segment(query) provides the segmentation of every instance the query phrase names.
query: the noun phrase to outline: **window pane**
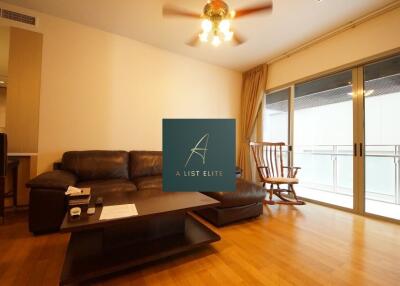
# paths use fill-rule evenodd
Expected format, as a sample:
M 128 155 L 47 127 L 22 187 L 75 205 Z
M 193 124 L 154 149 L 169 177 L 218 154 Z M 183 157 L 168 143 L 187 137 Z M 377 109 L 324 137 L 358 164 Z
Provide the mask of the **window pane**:
M 265 104 L 263 112 L 263 141 L 276 142 L 284 142 L 288 144 L 288 101 L 290 93 L 290 88 L 272 93 L 266 95 L 265 100 Z

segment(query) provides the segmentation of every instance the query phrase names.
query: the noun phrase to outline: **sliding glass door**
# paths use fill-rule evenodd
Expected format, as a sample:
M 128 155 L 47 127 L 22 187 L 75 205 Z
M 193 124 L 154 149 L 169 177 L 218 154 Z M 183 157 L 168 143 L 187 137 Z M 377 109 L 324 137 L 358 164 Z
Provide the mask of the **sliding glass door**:
M 353 130 L 352 71 L 349 70 L 307 82 L 295 86 L 294 103 L 294 124 L 293 153 L 294 165 L 302 168 L 298 176 L 300 183 L 297 188 L 298 195 L 302 197 L 353 209 Z
M 368 214 L 400 220 L 400 134 L 398 126 L 400 119 L 400 56 L 395 56 L 336 73 L 293 85 L 284 89 L 267 94 L 264 101 L 263 116 L 263 141 L 284 142 L 291 147 L 287 151 L 288 164 L 303 168 L 298 172 L 299 184 L 296 189 L 300 197 L 346 208 L 360 214 Z
M 400 117 L 400 55 L 386 60 L 370 64 L 365 66 L 363 75 L 365 132 L 365 212 L 371 214 L 387 217 L 394 219 L 400 220 L 400 170 L 399 166 L 400 150 L 400 131 L 399 127 Z

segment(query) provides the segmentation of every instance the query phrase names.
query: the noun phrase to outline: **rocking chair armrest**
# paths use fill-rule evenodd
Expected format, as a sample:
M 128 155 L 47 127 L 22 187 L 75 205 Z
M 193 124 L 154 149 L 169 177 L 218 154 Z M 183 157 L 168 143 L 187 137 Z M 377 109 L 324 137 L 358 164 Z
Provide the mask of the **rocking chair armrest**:
M 257 166 L 257 169 L 269 169 L 269 167 L 267 166 Z
M 300 168 L 301 170 L 301 167 L 285 166 L 283 166 L 283 168 L 288 170 L 287 173 L 287 177 L 290 178 L 296 178 L 297 173 Z
M 301 169 L 301 167 L 297 167 L 287 166 L 283 166 L 283 168 L 290 169 L 295 169 L 296 170 Z

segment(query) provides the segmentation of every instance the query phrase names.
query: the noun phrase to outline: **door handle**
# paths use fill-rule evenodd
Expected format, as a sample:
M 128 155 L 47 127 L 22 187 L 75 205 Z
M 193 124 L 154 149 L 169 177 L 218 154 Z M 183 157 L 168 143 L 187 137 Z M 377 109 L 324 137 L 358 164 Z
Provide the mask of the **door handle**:
M 361 142 L 360 144 L 360 157 L 364 156 L 363 155 L 363 146 Z
M 354 147 L 353 152 L 354 157 L 358 156 L 357 155 L 357 145 L 358 144 L 354 143 Z

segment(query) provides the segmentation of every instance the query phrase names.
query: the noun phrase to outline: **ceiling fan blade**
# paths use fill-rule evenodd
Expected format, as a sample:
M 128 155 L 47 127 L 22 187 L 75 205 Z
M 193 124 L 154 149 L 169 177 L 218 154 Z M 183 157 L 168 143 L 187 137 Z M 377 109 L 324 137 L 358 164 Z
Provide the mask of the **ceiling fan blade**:
M 169 5 L 164 5 L 162 10 L 164 18 L 165 17 L 183 17 L 194 18 L 198 19 L 201 18 L 201 15 L 197 13 L 189 11 L 186 10 L 181 8 Z
M 186 42 L 186 45 L 193 47 L 197 47 L 200 43 L 199 35 L 198 33 L 196 34 L 190 39 Z
M 272 11 L 273 6 L 272 2 L 268 2 L 270 3 L 267 3 L 250 7 L 245 8 L 237 10 L 235 12 L 234 18 L 238 18 L 252 14 L 256 13 Z
M 246 43 L 246 39 L 235 31 L 234 32 L 232 40 L 232 43 L 236 46 L 238 46 L 244 43 L 245 41 Z

